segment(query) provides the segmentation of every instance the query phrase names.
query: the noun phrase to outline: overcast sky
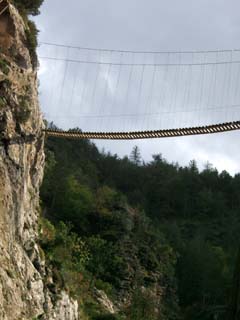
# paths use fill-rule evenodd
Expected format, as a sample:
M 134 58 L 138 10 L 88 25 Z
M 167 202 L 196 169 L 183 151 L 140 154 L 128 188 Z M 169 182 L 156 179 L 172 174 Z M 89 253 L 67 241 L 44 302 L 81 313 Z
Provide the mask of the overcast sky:
M 239 0 L 170 0 L 166 1 L 156 0 L 92 0 L 82 1 L 70 0 L 66 1 L 52 0 L 45 0 L 41 13 L 36 19 L 37 24 L 40 31 L 39 40 L 76 46 L 129 50 L 158 51 L 211 50 L 218 49 L 239 49 L 240 29 L 240 21 L 239 17 L 240 5 Z M 199 136 L 128 142 L 111 142 L 105 141 L 97 142 L 98 146 L 121 156 L 130 154 L 132 147 L 136 144 L 140 147 L 142 155 L 145 161 L 150 160 L 152 154 L 160 153 L 171 162 L 178 162 L 182 165 L 186 165 L 192 159 L 196 159 L 201 169 L 206 162 L 210 162 L 221 171 L 225 169 L 233 174 L 240 171 L 239 132 L 228 133 L 205 136 Z

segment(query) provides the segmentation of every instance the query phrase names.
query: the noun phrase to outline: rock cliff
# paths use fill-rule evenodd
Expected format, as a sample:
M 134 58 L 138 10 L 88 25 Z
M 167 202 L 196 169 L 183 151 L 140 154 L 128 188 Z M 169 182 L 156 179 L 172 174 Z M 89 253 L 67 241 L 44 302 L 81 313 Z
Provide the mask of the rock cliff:
M 43 177 L 44 161 L 44 136 L 42 132 L 43 122 L 38 101 L 38 83 L 35 57 L 29 49 L 31 44 L 30 33 L 24 21 L 14 6 L 3 0 L 0 4 L 0 60 L 0 316 L 0 320 L 49 319 L 59 319 L 74 320 L 78 319 L 78 305 L 65 292 L 53 293 L 48 289 L 51 280 L 38 246 L 39 188 Z

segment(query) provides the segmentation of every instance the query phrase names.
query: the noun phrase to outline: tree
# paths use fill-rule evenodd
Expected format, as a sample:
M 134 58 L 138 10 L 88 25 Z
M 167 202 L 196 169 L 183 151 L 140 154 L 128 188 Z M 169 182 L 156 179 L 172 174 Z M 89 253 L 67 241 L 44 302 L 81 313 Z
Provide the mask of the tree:
M 89 219 L 90 214 L 93 210 L 95 205 L 93 195 L 91 191 L 88 186 L 82 184 L 72 175 L 68 176 L 64 182 L 63 189 L 59 191 L 56 197 L 56 201 L 55 208 L 59 218 L 65 222 L 70 222 L 74 225 L 74 230 L 80 232 L 86 232 L 89 228 L 90 223 Z
M 231 294 L 231 298 L 229 307 L 229 311 L 228 311 L 226 320 L 238 320 L 240 317 L 240 248 L 239 250 L 235 268 L 233 285 Z
M 116 209 L 121 207 L 122 198 L 120 194 L 114 190 L 106 186 L 103 186 L 97 190 L 96 201 L 96 208 L 98 213 L 101 214 L 105 215 L 109 214 Z
M 99 152 L 94 144 L 86 140 L 68 140 L 49 137 L 46 142 L 47 156 L 46 174 L 41 192 L 45 215 L 55 224 L 61 220 L 72 223 L 74 231 L 86 244 L 90 257 L 85 266 L 86 275 L 82 275 L 87 283 L 85 287 L 90 288 L 88 281 L 114 299 L 115 295 L 124 291 L 130 304 L 128 309 L 121 310 L 128 320 L 153 319 L 176 320 L 179 313 L 177 294 L 180 302 L 182 320 L 200 320 L 221 319 L 229 299 L 229 314 L 227 320 L 238 320 L 240 307 L 239 281 L 240 259 L 237 264 L 233 292 L 230 292 L 235 256 L 240 237 L 239 233 L 240 223 L 240 174 L 233 177 L 226 172 L 219 173 L 208 163 L 203 171 L 199 171 L 195 161 L 184 167 L 168 162 L 159 154 L 153 156 L 153 160 L 145 164 L 141 160 L 139 148 L 134 147 L 130 158 L 121 158 L 110 153 Z M 68 244 L 63 246 L 61 240 L 54 252 L 54 262 L 60 265 L 59 257 L 63 257 L 66 261 L 63 265 L 65 273 L 69 269 L 67 259 L 75 263 L 75 257 L 78 252 L 74 251 L 74 259 L 68 258 Z M 157 283 L 164 288 L 160 307 L 150 294 L 154 292 Z M 51 241 L 54 236 L 54 231 L 50 227 L 43 236 Z M 76 277 L 72 277 L 72 266 L 70 265 L 69 279 L 81 288 L 81 281 L 75 281 Z M 104 319 L 109 316 L 99 311 L 93 317 L 100 316 Z M 161 307 L 160 314 L 154 314 Z M 92 313 L 89 317 L 93 319 Z
M 191 160 L 189 164 L 189 168 L 192 173 L 198 174 L 198 170 L 197 163 L 195 160 Z
M 130 160 L 135 164 L 138 166 L 141 164 L 141 155 L 140 150 L 138 146 L 134 146 L 132 151 L 130 155 Z
M 153 156 L 152 154 L 153 162 L 153 163 L 157 165 L 158 164 L 160 164 L 166 160 L 164 158 L 163 160 L 162 154 L 154 154 Z
M 28 15 L 37 15 L 40 13 L 39 9 L 42 4 L 44 0 L 13 0 L 14 5 L 22 12 Z
M 132 320 L 146 320 L 144 319 L 152 320 L 156 320 L 158 317 L 157 305 L 156 296 L 155 298 L 151 291 L 144 288 L 137 288 L 134 293 L 132 298 L 129 315 L 129 319 Z
M 226 292 L 228 277 L 227 258 L 225 253 L 222 248 L 213 246 L 205 241 L 203 238 L 196 236 L 192 241 L 188 241 L 186 248 L 181 251 L 177 269 L 179 282 L 179 295 L 181 307 L 190 315 L 185 318 L 188 319 L 192 319 L 192 312 L 201 312 L 207 309 L 211 306 L 223 305 L 226 298 Z

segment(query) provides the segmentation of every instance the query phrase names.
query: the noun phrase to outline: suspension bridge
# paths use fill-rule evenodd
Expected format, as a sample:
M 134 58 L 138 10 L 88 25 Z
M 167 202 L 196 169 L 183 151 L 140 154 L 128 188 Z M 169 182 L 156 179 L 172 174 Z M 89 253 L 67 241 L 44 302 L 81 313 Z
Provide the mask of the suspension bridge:
M 41 67 L 39 72 L 40 84 L 40 99 L 45 119 L 50 123 L 45 130 L 47 135 L 59 137 L 98 139 L 136 139 L 157 138 L 216 133 L 240 129 L 240 50 L 193 51 L 165 52 L 148 52 L 85 48 L 42 42 L 38 49 L 38 53 Z

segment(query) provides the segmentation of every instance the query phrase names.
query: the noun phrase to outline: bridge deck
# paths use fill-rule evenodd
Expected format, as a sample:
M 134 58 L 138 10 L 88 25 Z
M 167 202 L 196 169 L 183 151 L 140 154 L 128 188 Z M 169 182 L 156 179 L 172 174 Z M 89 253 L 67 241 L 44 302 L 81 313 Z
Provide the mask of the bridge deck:
M 126 140 L 143 139 L 158 138 L 177 137 L 193 135 L 211 134 L 224 132 L 238 130 L 240 129 L 240 121 L 234 121 L 236 122 L 231 122 L 213 125 L 197 127 L 165 130 L 146 131 L 130 132 L 83 132 L 74 130 L 64 131 L 63 130 L 47 129 L 44 130 L 48 136 L 58 137 L 62 138 L 85 139 L 91 139 L 114 140 Z

